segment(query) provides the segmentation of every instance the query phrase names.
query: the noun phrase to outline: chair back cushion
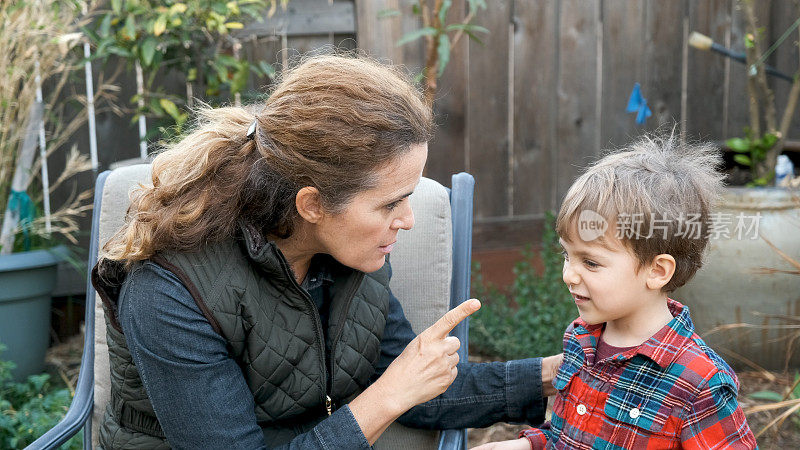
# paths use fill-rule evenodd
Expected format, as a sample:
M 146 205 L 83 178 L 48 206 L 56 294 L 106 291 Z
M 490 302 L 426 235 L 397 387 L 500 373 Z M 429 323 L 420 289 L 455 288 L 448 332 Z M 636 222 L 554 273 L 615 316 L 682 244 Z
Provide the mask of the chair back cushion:
M 415 218 L 415 225 L 410 231 L 400 231 L 397 243 L 390 257 L 393 274 L 390 285 L 393 293 L 400 301 L 414 331 L 419 333 L 431 325 L 449 310 L 452 270 L 452 226 L 449 193 L 442 185 L 430 179 L 422 178 L 410 199 Z M 438 447 L 439 431 L 413 429 L 394 423 L 382 434 L 373 448 L 380 450 L 421 449 L 434 449 Z
M 448 191 L 441 184 L 423 177 L 410 199 L 415 216 L 415 224 L 412 230 L 399 232 L 397 244 L 390 257 L 393 273 L 391 284 L 392 291 L 400 301 L 414 331 L 418 333 L 431 325 L 449 309 L 452 268 L 452 229 L 450 204 Z M 150 165 L 141 164 L 115 169 L 107 178 L 103 189 L 101 208 L 94 214 L 100 214 L 98 235 L 101 248 L 123 224 L 125 215 L 130 202 L 130 192 L 140 184 L 150 184 Z M 92 433 L 93 449 L 98 446 L 99 429 L 110 397 L 110 373 L 105 320 L 101 300 L 97 297 L 95 303 L 95 319 L 94 408 L 92 420 Z M 439 432 L 411 429 L 395 423 L 391 425 L 376 443 L 375 448 L 379 450 L 410 449 L 433 449 L 437 447 Z
M 130 192 L 140 184 L 147 184 L 151 183 L 149 164 L 140 164 L 116 169 L 107 176 L 103 189 L 101 208 L 93 214 L 100 214 L 98 234 L 99 249 L 122 227 L 127 210 L 130 204 Z M 99 444 L 99 430 L 106 410 L 106 406 L 110 400 L 110 372 L 108 346 L 106 339 L 106 326 L 102 302 L 98 294 L 95 300 L 95 327 L 94 346 L 95 350 L 94 367 L 94 406 L 92 420 L 92 448 L 97 448 Z

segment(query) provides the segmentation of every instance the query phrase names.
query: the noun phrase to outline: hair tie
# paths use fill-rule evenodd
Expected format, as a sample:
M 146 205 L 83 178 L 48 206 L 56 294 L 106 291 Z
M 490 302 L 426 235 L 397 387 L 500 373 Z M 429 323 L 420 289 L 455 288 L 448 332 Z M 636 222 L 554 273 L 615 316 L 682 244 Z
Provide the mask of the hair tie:
M 256 118 L 250 125 L 247 131 L 246 137 L 250 140 L 252 140 L 255 138 L 255 134 L 257 125 L 257 120 Z

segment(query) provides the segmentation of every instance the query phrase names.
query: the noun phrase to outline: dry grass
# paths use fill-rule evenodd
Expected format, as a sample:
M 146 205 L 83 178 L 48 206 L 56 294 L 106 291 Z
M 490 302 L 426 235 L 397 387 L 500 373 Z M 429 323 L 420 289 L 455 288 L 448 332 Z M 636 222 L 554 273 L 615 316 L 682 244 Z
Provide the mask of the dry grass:
M 92 0 L 61 2 L 49 0 L 25 0 L 16 2 L 0 1 L 0 56 L 0 71 L 3 75 L 3 81 L 0 85 L 0 211 L 5 210 L 13 176 L 18 164 L 18 158 L 36 96 L 36 73 L 40 75 L 43 94 L 45 132 L 47 144 L 46 158 L 61 150 L 74 134 L 86 124 L 88 117 L 83 105 L 87 104 L 86 96 L 72 91 L 75 86 L 81 86 L 80 80 L 83 69 L 80 27 L 88 24 L 94 7 Z M 61 235 L 73 242 L 77 226 L 75 219 L 92 207 L 88 202 L 92 193 L 74 191 L 67 201 L 51 213 L 53 232 Z M 88 157 L 73 147 L 69 153 L 66 168 L 50 186 L 50 192 L 64 185 L 65 181 L 76 174 L 91 169 Z M 101 78 L 96 84 L 94 101 L 99 111 L 112 105 L 118 89 L 111 80 Z M 27 190 L 33 201 L 40 205 L 43 195 L 40 176 L 41 161 L 37 154 L 29 183 L 35 185 Z M 43 234 L 44 218 L 33 222 L 33 234 Z M 82 6 L 86 6 L 88 13 L 82 13 Z

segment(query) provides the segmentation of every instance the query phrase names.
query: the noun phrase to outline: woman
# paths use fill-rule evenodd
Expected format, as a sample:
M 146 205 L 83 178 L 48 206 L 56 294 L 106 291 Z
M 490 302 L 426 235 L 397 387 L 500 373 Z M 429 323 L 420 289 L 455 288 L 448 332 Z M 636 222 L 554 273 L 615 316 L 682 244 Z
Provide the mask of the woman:
M 537 359 L 487 364 L 458 363 L 458 339 L 446 335 L 454 325 L 479 308 L 477 300 L 464 303 L 416 337 L 388 286 L 391 273 L 388 257 L 399 229 L 410 229 L 415 221 L 408 199 L 421 176 L 433 127 L 431 112 L 405 76 L 391 68 L 360 58 L 321 56 L 310 58 L 286 74 L 266 103 L 255 109 L 225 108 L 202 110 L 196 130 L 158 156 L 152 164 L 152 184 L 136 191 L 125 226 L 108 242 L 92 278 L 106 308 L 113 397 L 100 432 L 102 447 L 191 448 L 369 448 L 394 419 L 412 427 L 439 428 L 482 426 L 501 420 L 537 423 L 543 420 L 542 361 Z M 544 380 L 550 380 L 558 360 L 545 361 Z

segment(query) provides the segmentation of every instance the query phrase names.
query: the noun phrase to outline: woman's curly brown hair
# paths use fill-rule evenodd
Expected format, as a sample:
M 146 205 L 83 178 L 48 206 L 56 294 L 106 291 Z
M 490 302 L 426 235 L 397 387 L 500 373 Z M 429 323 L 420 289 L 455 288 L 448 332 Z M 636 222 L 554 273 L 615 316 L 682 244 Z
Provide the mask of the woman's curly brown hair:
M 258 227 L 262 233 L 286 237 L 292 233 L 297 215 L 294 198 L 301 187 L 312 186 L 319 190 L 323 206 L 333 213 L 341 211 L 356 193 L 375 186 L 375 172 L 407 151 L 413 145 L 428 142 L 433 132 L 432 112 L 402 70 L 363 57 L 324 55 L 310 57 L 286 72 L 266 102 L 246 107 L 201 108 L 197 113 L 197 123 L 193 132 L 158 155 L 152 163 L 152 185 L 143 185 L 134 191 L 125 224 L 104 246 L 103 258 L 129 263 L 147 259 L 162 250 L 194 251 L 209 243 L 232 237 L 236 232 L 237 222 L 242 219 Z M 247 129 L 255 119 L 257 124 L 254 140 L 247 137 Z

